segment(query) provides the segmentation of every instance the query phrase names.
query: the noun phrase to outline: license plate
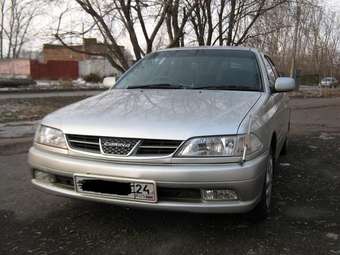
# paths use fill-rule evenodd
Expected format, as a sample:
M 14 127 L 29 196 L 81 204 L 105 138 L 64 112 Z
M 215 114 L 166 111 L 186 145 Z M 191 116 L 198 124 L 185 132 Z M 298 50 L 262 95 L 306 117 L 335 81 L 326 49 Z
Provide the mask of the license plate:
M 75 192 L 82 193 L 88 195 L 92 195 L 102 197 L 119 199 L 126 200 L 131 200 L 147 202 L 157 202 L 157 198 L 156 187 L 155 182 L 151 181 L 137 180 L 125 179 L 99 176 L 89 175 L 74 175 Z

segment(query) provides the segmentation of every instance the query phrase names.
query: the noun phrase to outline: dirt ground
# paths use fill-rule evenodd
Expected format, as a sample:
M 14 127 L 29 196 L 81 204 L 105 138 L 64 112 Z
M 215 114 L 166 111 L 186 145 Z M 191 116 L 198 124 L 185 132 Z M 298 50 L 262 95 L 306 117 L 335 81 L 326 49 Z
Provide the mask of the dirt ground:
M 290 92 L 290 96 L 296 98 L 296 97 L 303 98 L 320 98 L 339 97 L 340 95 L 340 89 L 339 85 L 337 88 L 329 88 L 325 87 L 321 88 L 317 86 L 307 86 L 301 85 L 298 91 Z
M 102 204 L 74 200 L 51 195 L 35 190 L 30 183 L 30 174 L 27 162 L 27 146 L 20 146 L 6 154 L 0 154 L 0 254 L 163 254 L 245 254 L 249 255 L 260 254 L 300 254 L 304 255 L 319 254 L 340 254 L 340 102 L 340 98 L 312 99 L 297 98 L 292 100 L 292 123 L 288 155 L 280 157 L 273 191 L 274 207 L 271 217 L 266 221 L 255 224 L 243 215 L 196 214 L 138 210 Z
M 0 123 L 12 122 L 17 121 L 29 121 L 38 120 L 47 114 L 55 110 L 64 106 L 78 101 L 86 97 L 83 96 L 75 96 L 73 97 L 60 97 L 38 98 L 26 98 L 4 99 L 0 100 L 1 107 L 0 108 Z

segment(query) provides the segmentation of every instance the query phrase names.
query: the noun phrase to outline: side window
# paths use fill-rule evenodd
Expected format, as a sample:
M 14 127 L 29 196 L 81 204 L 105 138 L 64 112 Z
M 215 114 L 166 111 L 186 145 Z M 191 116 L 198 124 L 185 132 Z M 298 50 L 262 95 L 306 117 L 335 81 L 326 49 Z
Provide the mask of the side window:
M 276 79 L 280 76 L 278 71 L 273 61 L 267 56 L 266 57 L 266 58 L 270 64 L 273 70 L 276 77 Z
M 267 71 L 267 73 L 270 84 L 270 86 L 274 87 L 275 81 L 276 80 L 275 73 L 272 66 L 268 60 L 266 56 L 264 59 L 264 61 Z

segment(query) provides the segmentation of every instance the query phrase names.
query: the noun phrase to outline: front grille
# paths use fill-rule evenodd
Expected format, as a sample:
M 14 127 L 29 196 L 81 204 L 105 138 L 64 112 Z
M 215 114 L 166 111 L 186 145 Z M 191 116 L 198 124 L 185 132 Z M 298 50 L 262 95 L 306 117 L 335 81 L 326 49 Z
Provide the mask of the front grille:
M 138 139 L 118 138 L 116 138 L 104 137 L 99 139 L 101 144 L 103 154 L 118 155 L 128 155 L 136 145 L 139 141 Z
M 84 151 L 94 152 L 99 153 L 100 151 L 99 138 L 94 136 L 73 135 L 72 135 L 67 135 L 67 140 L 70 147 L 76 149 Z
M 182 141 L 170 140 L 153 140 L 149 139 L 151 140 L 143 140 L 139 146 L 138 147 L 137 154 L 140 155 L 167 155 L 171 154 L 177 149 L 181 142 Z
M 101 153 L 107 155 L 130 156 L 164 156 L 172 154 L 180 145 L 183 141 L 173 140 L 143 139 L 111 137 L 88 136 L 68 134 L 66 136 L 69 146 L 73 149 L 88 152 L 97 153 Z
M 70 146 L 72 148 L 84 151 L 95 152 L 100 152 L 99 139 L 99 138 L 94 136 L 78 135 L 66 135 L 68 143 Z

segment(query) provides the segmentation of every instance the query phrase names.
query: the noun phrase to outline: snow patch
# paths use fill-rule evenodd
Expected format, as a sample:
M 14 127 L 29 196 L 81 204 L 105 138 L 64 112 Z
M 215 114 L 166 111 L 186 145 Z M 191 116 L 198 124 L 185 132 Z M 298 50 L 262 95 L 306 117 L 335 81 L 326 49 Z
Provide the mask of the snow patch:
M 339 236 L 338 234 L 332 233 L 327 233 L 326 236 L 327 238 L 335 240 L 338 240 Z
M 320 134 L 319 139 L 326 140 L 331 140 L 336 138 L 332 136 L 331 136 L 327 133 L 321 133 L 321 136 Z

